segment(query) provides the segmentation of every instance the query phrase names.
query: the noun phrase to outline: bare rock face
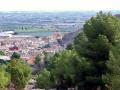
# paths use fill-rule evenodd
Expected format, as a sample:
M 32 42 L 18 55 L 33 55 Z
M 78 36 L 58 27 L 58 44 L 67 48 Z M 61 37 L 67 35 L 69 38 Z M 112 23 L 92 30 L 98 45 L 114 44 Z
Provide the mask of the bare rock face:
M 67 45 L 71 43 L 73 43 L 74 39 L 79 33 L 79 32 L 83 30 L 81 29 L 79 30 L 77 30 L 77 31 L 66 34 L 62 39 L 62 44 L 64 45 L 65 49 Z

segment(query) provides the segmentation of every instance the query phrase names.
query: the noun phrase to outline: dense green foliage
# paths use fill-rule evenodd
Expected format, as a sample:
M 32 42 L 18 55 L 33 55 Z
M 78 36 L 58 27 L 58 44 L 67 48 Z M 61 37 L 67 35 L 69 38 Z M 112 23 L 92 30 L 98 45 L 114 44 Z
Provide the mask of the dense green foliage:
M 20 59 L 20 54 L 19 54 L 15 52 L 14 52 L 11 57 L 11 59 Z
M 50 88 L 50 87 L 53 87 L 58 89 L 67 89 L 68 87 L 73 87 L 73 85 L 75 85 L 74 77 L 75 78 L 75 70 L 74 70 L 76 65 L 73 64 L 77 64 L 74 62 L 75 58 L 77 55 L 74 51 L 68 50 L 59 53 L 57 53 L 51 58 L 50 59 L 48 58 L 48 60 L 46 61 L 46 64 L 47 66 L 46 67 L 47 67 L 47 70 L 46 69 L 41 72 L 40 72 L 40 74 L 38 75 L 38 78 L 37 78 L 37 87 L 39 85 L 39 86 L 42 85 L 42 86 L 40 87 L 45 88 L 45 87 L 49 87 Z M 43 80 L 45 81 L 45 80 L 47 80 L 47 83 L 50 82 L 49 84 L 47 84 L 48 86 L 45 86 L 46 85 L 46 82 L 43 83 Z M 43 74 L 47 74 L 48 76 L 46 77 L 46 75 L 43 75 Z M 40 83 L 43 83 L 43 84 L 40 84 Z M 42 81 L 39 80 L 41 79 Z M 44 83 L 45 85 L 43 85 Z M 42 79 L 41 78 L 42 78 Z M 48 79 L 49 78 L 49 79 Z
M 73 64 L 77 64 L 73 61 L 75 61 L 75 57 L 77 56 L 75 52 L 74 54 L 74 52 L 69 50 L 70 51 L 64 51 L 60 53 L 55 55 L 51 60 L 51 69 L 50 71 L 52 75 L 52 80 L 53 78 L 54 82 L 57 82 L 55 83 L 57 87 L 57 88 L 61 88 L 61 87 L 65 89 L 67 89 L 69 87 L 73 87 L 73 86 L 75 83 L 74 79 L 75 77 L 75 72 L 74 68 L 75 70 L 75 65 Z
M 11 82 L 15 85 L 17 90 L 20 90 L 24 88 L 31 76 L 31 71 L 30 67 L 23 62 L 23 60 L 19 59 L 15 59 L 11 60 L 10 64 L 8 66 L 8 71 L 10 72 L 11 76 Z
M 40 64 L 41 58 L 40 54 L 39 56 L 38 54 L 35 59 L 35 64 Z
M 120 43 L 119 45 L 120 40 L 119 35 L 120 37 L 120 21 L 115 17 L 108 13 L 99 12 L 95 17 L 93 17 L 85 23 L 83 30 L 79 35 L 75 38 L 74 43 L 72 46 L 70 44 L 67 48 L 68 50 L 55 54 L 47 63 L 47 72 L 46 70 L 39 74 L 40 78 L 37 78 L 37 82 L 39 81 L 41 77 L 45 79 L 41 81 L 45 82 L 46 78 L 48 81 L 53 83 L 53 87 L 57 88 L 57 90 L 61 89 L 63 90 L 67 90 L 67 88 L 72 87 L 76 87 L 80 90 L 107 90 L 105 89 L 112 90 L 118 90 L 120 89 L 119 84 L 120 86 L 120 76 L 119 72 L 120 66 L 120 49 L 119 51 Z M 45 87 L 42 83 L 41 86 Z M 50 87 L 48 83 L 48 87 Z M 47 74 L 45 75 L 42 74 Z
M 8 62 L 6 60 L 6 63 L 1 63 L 0 68 L 0 90 L 6 90 L 11 87 L 11 86 L 13 83 L 14 87 L 13 85 L 12 88 L 15 88 L 17 90 L 23 90 L 25 86 L 28 82 L 28 81 L 31 77 L 31 70 L 29 66 L 21 59 L 20 60 L 20 55 L 16 53 L 13 53 L 11 60 Z M 0 60 L 3 61 L 5 60 Z
M 0 90 L 6 90 L 6 89 L 10 83 L 10 74 L 7 72 L 6 71 L 3 65 L 0 67 Z
M 103 78 L 102 80 L 102 76 L 106 74 L 108 71 L 109 70 L 107 65 L 106 63 L 111 59 L 109 58 L 111 47 L 116 45 L 119 39 L 118 34 L 119 36 L 120 28 L 120 22 L 117 18 L 113 17 L 109 12 L 108 14 L 100 12 L 101 13 L 98 13 L 96 17 L 93 17 L 85 23 L 84 28 L 84 30 L 82 34 L 78 35 L 75 39 L 75 49 L 79 54 L 80 56 L 85 58 L 91 65 L 94 68 L 89 71 L 90 73 L 84 75 L 84 77 L 82 77 L 85 82 L 83 86 L 84 87 L 85 85 L 86 90 L 89 89 L 89 90 L 94 89 L 100 87 L 104 90 L 105 88 L 105 84 Z
M 74 48 L 73 45 L 74 44 L 68 44 L 66 48 L 68 50 L 72 50 Z
M 50 80 L 51 76 L 50 72 L 48 70 L 44 69 L 43 69 L 37 77 L 37 83 L 36 84 L 38 88 L 45 89 L 49 89 L 52 83 Z
M 120 44 L 117 45 L 113 47 L 112 48 L 109 54 L 109 59 L 110 59 L 107 63 L 108 69 L 109 67 L 109 72 L 105 75 L 103 75 L 103 79 L 105 82 L 107 87 L 112 90 L 119 90 L 120 88 Z

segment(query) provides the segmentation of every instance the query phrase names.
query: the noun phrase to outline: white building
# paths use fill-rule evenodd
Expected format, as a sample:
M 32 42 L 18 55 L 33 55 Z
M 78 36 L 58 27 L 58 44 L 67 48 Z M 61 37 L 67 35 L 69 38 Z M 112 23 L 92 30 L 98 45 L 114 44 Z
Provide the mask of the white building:
M 7 61 L 11 60 L 9 56 L 0 56 L 0 60 L 1 59 L 5 61 Z

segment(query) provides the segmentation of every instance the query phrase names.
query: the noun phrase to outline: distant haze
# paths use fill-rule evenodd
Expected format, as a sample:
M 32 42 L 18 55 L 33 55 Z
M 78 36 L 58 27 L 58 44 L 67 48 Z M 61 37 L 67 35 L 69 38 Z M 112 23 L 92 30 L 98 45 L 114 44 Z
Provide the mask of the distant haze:
M 119 10 L 120 8 L 120 0 L 0 0 L 0 11 L 90 11 L 94 10 L 94 11 L 98 10 L 96 11 L 101 10 Z

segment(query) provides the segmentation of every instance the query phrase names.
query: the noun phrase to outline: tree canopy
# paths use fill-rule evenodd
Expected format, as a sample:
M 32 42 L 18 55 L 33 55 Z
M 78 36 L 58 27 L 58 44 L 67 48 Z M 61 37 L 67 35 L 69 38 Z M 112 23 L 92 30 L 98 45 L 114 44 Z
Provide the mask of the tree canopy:
M 7 88 L 8 86 L 9 85 L 11 81 L 10 78 L 11 78 L 9 73 L 8 72 L 7 73 L 5 69 L 0 67 L 0 90 L 6 90 L 6 86 Z
M 20 59 L 20 54 L 19 54 L 15 52 L 14 52 L 11 57 L 11 59 Z
M 84 25 L 83 30 L 83 32 L 81 32 L 75 37 L 74 42 L 73 44 L 68 46 L 67 49 L 69 50 L 65 50 L 59 53 L 56 53 L 47 63 L 46 68 L 43 72 L 39 74 L 40 78 L 36 81 L 38 82 L 41 79 L 44 83 L 46 79 L 48 79 L 50 83 L 52 80 L 53 85 L 52 86 L 57 88 L 58 89 L 67 90 L 67 88 L 72 87 L 76 87 L 80 90 L 107 90 L 105 89 L 112 90 L 119 90 L 120 79 L 119 72 L 120 64 L 119 66 L 120 58 L 120 49 L 119 51 L 120 43 L 120 21 L 110 13 L 106 13 L 100 12 L 97 15 L 88 20 Z M 43 79 L 40 77 L 44 77 L 44 79 Z M 47 85 L 50 87 L 48 83 Z M 43 87 L 45 87 L 44 84 Z M 47 75 L 42 75 L 45 74 Z
M 30 80 L 31 74 L 31 70 L 29 66 L 22 61 L 24 60 L 18 59 L 15 59 L 11 60 L 9 65 L 8 68 L 9 72 L 11 75 L 11 82 L 15 85 L 17 90 L 19 90 L 23 89 L 28 82 L 29 78 Z
M 83 88 L 85 84 L 86 87 L 89 87 L 85 89 L 88 90 L 87 89 L 91 90 L 99 87 L 103 89 L 102 90 L 105 88 L 105 84 L 102 78 L 102 76 L 108 73 L 109 67 L 108 69 L 107 62 L 111 59 L 109 58 L 111 49 L 112 46 L 116 46 L 118 44 L 119 40 L 120 26 L 120 22 L 117 18 L 113 16 L 109 13 L 98 12 L 96 16 L 91 18 L 90 20 L 86 21 L 86 22 L 83 29 L 83 33 L 81 33 L 76 37 L 74 42 L 75 48 L 75 49 L 81 57 L 83 57 L 90 63 L 93 68 L 90 71 L 90 73 L 84 75 L 84 78 L 83 76 L 85 83 L 84 82 Z

